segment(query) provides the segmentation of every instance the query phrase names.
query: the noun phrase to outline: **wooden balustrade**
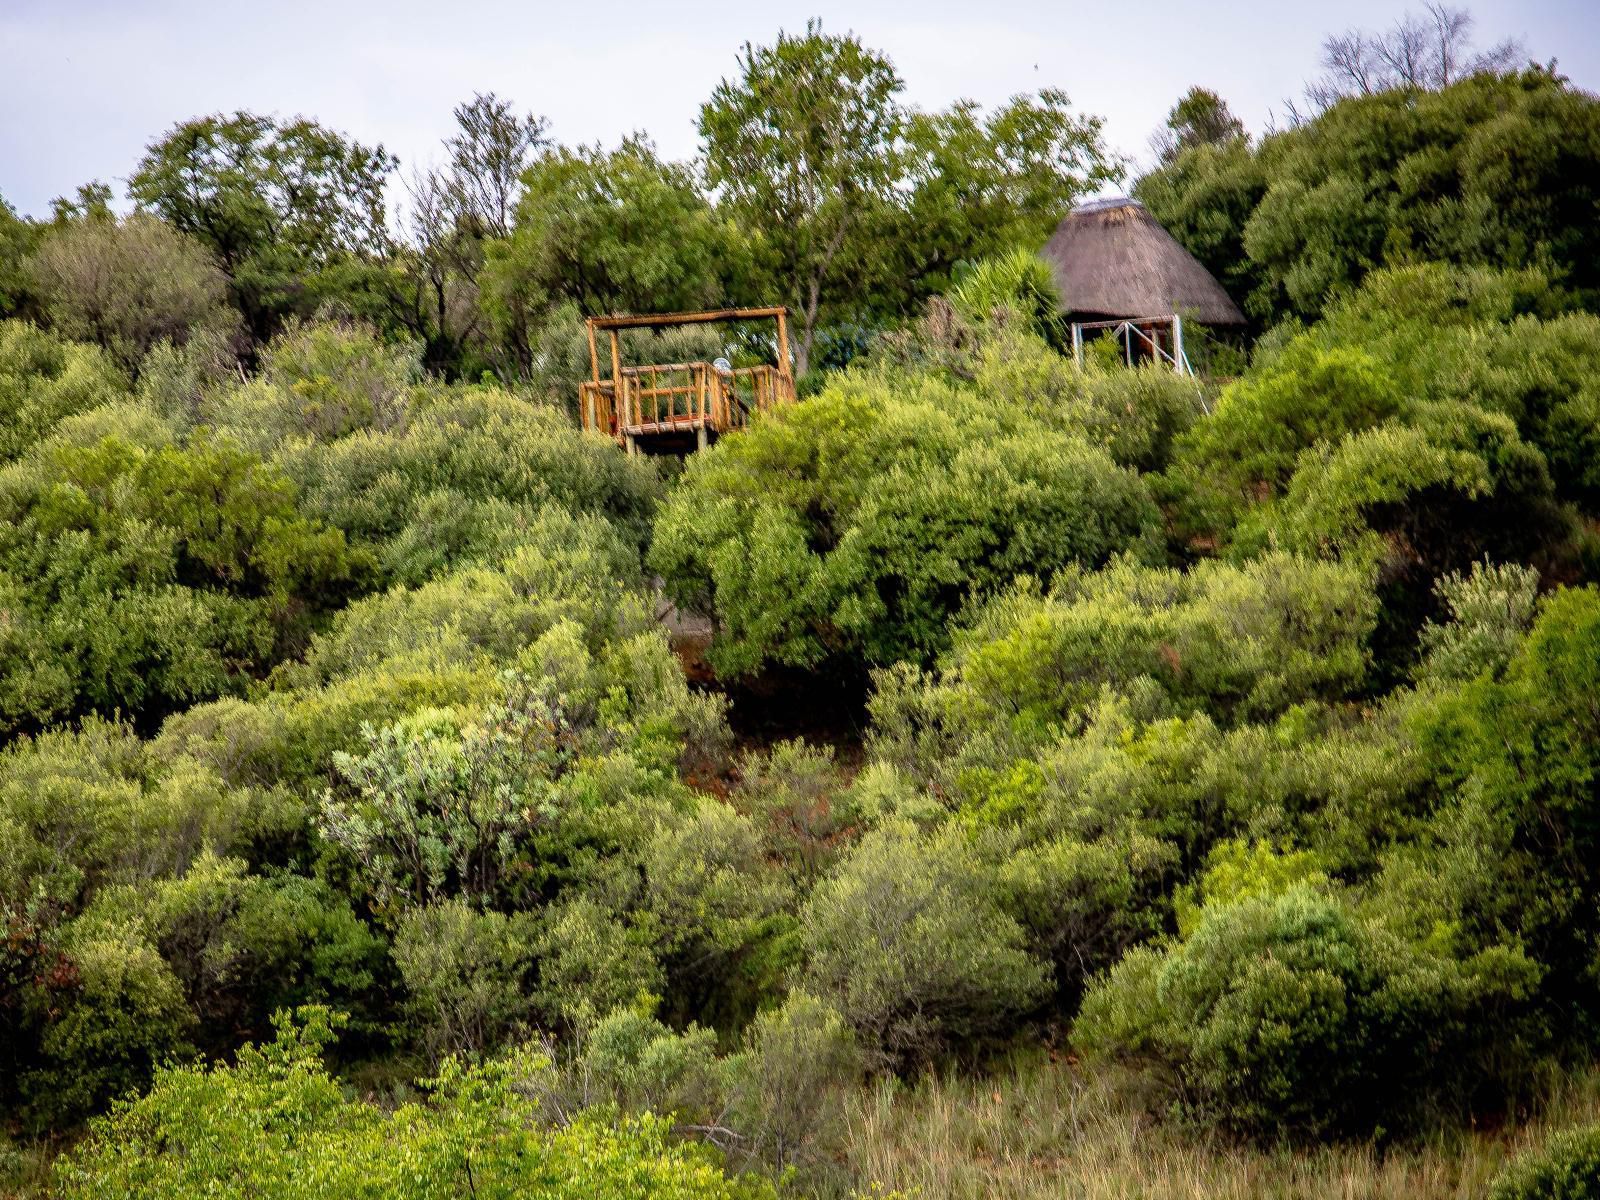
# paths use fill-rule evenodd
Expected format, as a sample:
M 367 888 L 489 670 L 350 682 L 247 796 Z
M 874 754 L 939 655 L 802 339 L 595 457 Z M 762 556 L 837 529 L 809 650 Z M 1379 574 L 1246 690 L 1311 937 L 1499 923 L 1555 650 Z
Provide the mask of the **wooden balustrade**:
M 687 434 L 701 447 L 716 435 L 745 426 L 753 415 L 795 398 L 794 380 L 788 364 L 785 310 L 765 309 L 629 318 L 589 318 L 592 378 L 579 384 L 580 415 L 584 428 L 606 433 L 633 451 L 642 439 Z M 622 366 L 617 330 L 635 325 L 651 326 L 755 317 L 776 318 L 779 327 L 779 365 L 761 365 L 723 370 L 708 362 L 692 362 Z M 610 331 L 612 379 L 601 379 L 596 330 Z

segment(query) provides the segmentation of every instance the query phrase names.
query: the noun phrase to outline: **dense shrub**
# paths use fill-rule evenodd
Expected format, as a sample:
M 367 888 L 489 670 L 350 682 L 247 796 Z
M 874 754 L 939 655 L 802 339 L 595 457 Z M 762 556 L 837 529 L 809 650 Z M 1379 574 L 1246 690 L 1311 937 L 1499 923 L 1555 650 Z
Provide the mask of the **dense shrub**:
M 950 744 L 1003 738 L 1034 744 L 1080 721 L 1107 688 L 1150 699 L 1157 696 L 1156 714 L 1207 712 L 1227 721 L 1270 718 L 1308 700 L 1356 693 L 1364 679 L 1367 639 L 1377 608 L 1363 569 L 1274 553 L 1239 566 L 1206 561 L 1187 572 L 1143 567 L 1125 559 L 1100 572 L 1072 570 L 1060 574 L 1047 594 L 1029 583 L 992 600 L 962 632 L 936 677 L 883 673 L 872 706 L 880 752 L 906 761 L 927 756 L 929 735 Z
M 864 1050 L 879 1061 L 908 1068 L 956 1052 L 973 1053 L 987 1040 L 1001 1036 L 1043 997 L 1048 976 L 1043 966 L 1026 953 L 1024 932 L 999 904 L 990 885 L 991 873 L 957 831 L 925 838 L 903 824 L 889 824 L 866 835 L 833 875 L 814 890 L 802 918 L 809 959 L 806 986 L 834 1005 L 859 1036 Z
M 162 765 L 127 727 L 89 718 L 76 730 L 54 730 L 32 738 L 18 737 L 0 750 L 0 904 L 36 903 L 76 910 L 106 884 L 137 884 L 184 872 L 207 851 L 246 851 L 254 841 L 297 819 L 293 809 L 227 786 L 214 772 L 191 760 Z
M 1348 903 L 1301 883 L 1277 895 L 1262 894 L 1210 907 L 1190 936 L 1168 950 L 1133 950 L 1086 998 L 1073 1032 L 1081 1046 L 1101 1054 L 1127 1057 L 1167 1072 L 1169 1104 L 1182 1118 L 1264 1138 L 1359 1133 L 1414 1118 L 1420 1105 L 1447 1092 L 1456 1070 L 1467 1071 L 1464 1052 L 1501 1034 L 1489 1013 L 1523 997 L 1538 971 L 1517 951 L 1500 951 L 1463 963 L 1406 943 L 1361 918 Z
M 0 470 L 0 591 L 10 616 L 0 633 L 0 728 L 35 725 L 88 712 L 121 711 L 147 722 L 185 704 L 235 689 L 302 644 L 310 616 L 345 599 L 363 566 L 339 534 L 300 514 L 292 485 L 280 473 L 227 441 L 200 437 L 186 444 L 151 444 L 124 426 L 93 441 L 46 444 Z
M 719 669 L 747 673 L 768 662 L 806 666 L 847 657 L 874 663 L 927 658 L 944 648 L 949 620 L 969 598 L 987 594 L 1021 574 L 1048 574 L 1069 564 L 1099 565 L 1120 551 L 1154 554 L 1157 515 L 1142 483 L 1100 451 L 1013 406 L 994 406 L 978 394 L 925 379 L 890 375 L 849 377 L 808 402 L 781 410 L 691 461 L 659 519 L 650 559 L 679 603 L 712 614 L 719 628 L 709 656 Z
M 147 1086 L 156 1068 L 169 1059 L 191 1055 L 195 1018 L 185 1001 L 182 985 L 158 951 L 136 928 L 126 924 L 86 922 L 66 932 L 61 944 L 74 984 L 55 995 L 37 992 L 34 1001 L 54 1000 L 51 1011 L 31 1013 L 37 1037 L 30 1067 L 15 1081 L 19 1099 L 32 1124 L 44 1128 L 69 1128 L 116 1099 Z
M 399 921 L 392 951 L 407 992 L 408 1033 L 437 1063 L 449 1055 L 481 1054 L 508 1043 L 524 1027 L 531 1010 L 525 979 L 531 968 L 533 953 L 532 922 L 525 913 L 507 917 L 497 912 L 482 912 L 465 900 L 451 899 L 407 911 Z
M 535 1126 L 532 1106 L 515 1090 L 516 1067 L 444 1065 L 426 1100 L 389 1112 L 347 1096 L 317 1059 L 329 1035 L 326 1015 L 312 1011 L 305 1026 L 282 1025 L 276 1043 L 241 1051 L 236 1065 L 162 1071 L 149 1094 L 97 1122 L 89 1139 L 62 1160 L 56 1171 L 60 1190 L 67 1198 L 109 1195 L 157 1198 L 323 1195 L 340 1198 L 379 1194 L 411 1200 L 441 1200 L 467 1193 L 537 1197 L 673 1200 L 757 1200 L 775 1193 L 756 1180 L 731 1181 L 695 1148 L 670 1144 L 665 1123 L 649 1117 L 612 1126 L 583 1121 L 553 1132 Z
M 68 343 L 23 321 L 0 321 L 0 463 L 15 458 L 48 435 L 61 419 L 115 402 L 127 395 L 127 379 L 97 347 Z
M 1600 1129 L 1589 1127 L 1558 1134 L 1541 1147 L 1521 1155 L 1506 1167 L 1495 1180 L 1488 1194 L 1489 1200 L 1584 1200 L 1600 1192 Z

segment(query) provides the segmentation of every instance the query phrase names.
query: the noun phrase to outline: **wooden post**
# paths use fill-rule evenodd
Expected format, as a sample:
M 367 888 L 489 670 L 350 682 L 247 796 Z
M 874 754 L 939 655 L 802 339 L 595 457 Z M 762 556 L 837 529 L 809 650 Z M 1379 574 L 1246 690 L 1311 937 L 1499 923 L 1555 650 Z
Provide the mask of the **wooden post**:
M 591 367 L 592 381 L 597 384 L 600 380 L 596 333 L 592 318 L 586 318 L 586 325 L 588 345 L 591 357 Z
M 786 316 L 784 311 L 780 309 L 776 316 L 779 354 L 779 361 L 783 374 L 792 376 L 793 372 L 790 360 Z
M 1183 345 L 1183 331 L 1181 313 L 1173 313 L 1173 348 L 1174 370 L 1180 375 L 1185 374 L 1185 355 Z
M 630 420 L 624 387 L 621 374 L 619 334 L 615 329 L 609 332 L 613 377 L 613 393 L 618 404 L 619 422 L 624 425 L 636 423 Z
M 1073 357 L 1076 366 L 1081 370 L 1083 366 L 1083 341 L 1081 324 L 1074 322 L 1072 326 L 1072 337 Z
M 702 420 L 697 427 L 697 449 L 703 451 L 707 448 L 708 442 L 708 433 L 706 423 Z

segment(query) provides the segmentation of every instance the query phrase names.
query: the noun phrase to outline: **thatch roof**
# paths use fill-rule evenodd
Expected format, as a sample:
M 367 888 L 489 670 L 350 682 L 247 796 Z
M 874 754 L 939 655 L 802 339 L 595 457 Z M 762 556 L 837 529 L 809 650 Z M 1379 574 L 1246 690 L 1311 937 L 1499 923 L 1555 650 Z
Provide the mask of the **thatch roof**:
M 1244 325 L 1244 316 L 1213 276 L 1158 223 L 1140 203 L 1126 198 L 1091 201 L 1069 212 L 1041 252 L 1051 266 L 1067 312 L 1087 319 L 1155 316 L 1176 313 L 1209 325 Z

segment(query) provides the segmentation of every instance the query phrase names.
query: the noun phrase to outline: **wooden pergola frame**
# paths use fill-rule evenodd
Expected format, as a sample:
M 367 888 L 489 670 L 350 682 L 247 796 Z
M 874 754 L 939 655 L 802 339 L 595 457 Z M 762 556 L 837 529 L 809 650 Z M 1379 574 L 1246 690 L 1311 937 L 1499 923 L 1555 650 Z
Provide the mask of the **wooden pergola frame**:
M 785 374 L 792 376 L 787 327 L 788 309 L 782 306 L 749 308 L 728 308 L 657 314 L 631 314 L 587 317 L 586 322 L 588 341 L 591 357 L 591 376 L 593 383 L 601 382 L 596 332 L 603 329 L 609 332 L 613 383 L 617 382 L 622 375 L 619 331 L 646 328 L 657 329 L 684 325 L 772 319 L 776 322 L 779 368 Z
M 796 398 L 788 334 L 788 309 L 779 305 L 666 313 L 591 316 L 584 319 L 591 359 L 591 377 L 579 386 L 580 417 L 585 428 L 607 432 L 632 454 L 639 452 L 642 438 L 659 450 L 687 436 L 704 449 L 712 437 L 745 424 L 750 414 Z M 623 366 L 620 332 L 630 329 L 660 329 L 690 325 L 772 320 L 776 327 L 776 365 L 725 369 L 705 362 Z M 608 333 L 611 363 L 610 380 L 602 380 L 598 332 Z

